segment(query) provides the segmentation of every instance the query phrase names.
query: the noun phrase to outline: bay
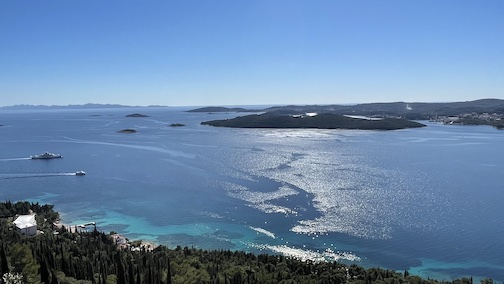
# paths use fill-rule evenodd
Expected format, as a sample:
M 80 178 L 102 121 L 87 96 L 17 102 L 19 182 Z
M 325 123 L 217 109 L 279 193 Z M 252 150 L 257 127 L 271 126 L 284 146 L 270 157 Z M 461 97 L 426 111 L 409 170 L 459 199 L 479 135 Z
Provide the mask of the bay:
M 125 108 L 117 109 L 20 111 L 0 111 L 0 130 L 0 200 L 28 200 L 55 204 L 65 223 L 76 224 L 95 221 L 99 230 L 118 232 L 131 239 L 145 239 L 169 246 L 192 246 L 205 249 L 225 249 L 284 254 L 309 259 L 331 259 L 370 267 L 379 266 L 432 278 L 448 280 L 461 276 L 490 277 L 501 282 L 504 278 L 504 224 L 503 217 L 504 132 L 485 126 L 451 126 L 428 123 L 426 128 L 395 131 L 317 130 L 295 129 L 236 129 L 201 126 L 201 121 L 236 117 L 237 113 L 189 113 L 186 108 Z M 62 154 L 62 159 L 32 160 L 27 157 L 47 151 Z M 137 111 L 150 117 L 125 117 Z M 137 133 L 117 133 L 126 128 L 136 129 Z M 85 170 L 87 176 L 74 176 L 77 170 Z M 169 127 L 173 123 L 182 123 L 183 127 Z

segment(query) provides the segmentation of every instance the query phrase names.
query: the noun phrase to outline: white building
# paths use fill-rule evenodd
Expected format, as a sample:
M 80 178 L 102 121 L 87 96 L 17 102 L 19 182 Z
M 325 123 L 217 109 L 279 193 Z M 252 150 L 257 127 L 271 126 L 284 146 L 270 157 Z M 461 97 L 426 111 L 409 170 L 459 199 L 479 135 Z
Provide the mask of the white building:
M 37 232 L 37 225 L 35 217 L 37 215 L 34 214 L 30 215 L 19 215 L 14 222 L 18 231 L 23 234 L 26 235 L 31 236 L 36 234 Z

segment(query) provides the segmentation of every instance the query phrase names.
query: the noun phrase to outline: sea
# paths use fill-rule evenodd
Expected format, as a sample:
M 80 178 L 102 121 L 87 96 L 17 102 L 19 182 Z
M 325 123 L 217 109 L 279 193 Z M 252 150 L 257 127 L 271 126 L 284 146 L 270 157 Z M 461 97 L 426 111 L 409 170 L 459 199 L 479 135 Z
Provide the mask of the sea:
M 55 205 L 63 223 L 74 225 L 95 222 L 99 231 L 120 233 L 131 240 L 147 240 L 170 247 L 183 246 L 205 249 L 240 250 L 256 253 L 280 254 L 305 260 L 336 261 L 368 267 L 380 267 L 445 281 L 462 277 L 491 278 L 499 282 L 504 281 L 504 131 L 487 126 L 445 125 L 424 121 L 427 127 L 394 131 L 292 129 L 246 129 L 224 128 L 201 125 L 202 121 L 231 118 L 246 114 L 187 112 L 190 108 L 166 107 L 128 108 L 19 110 L 0 109 L 0 200 L 41 202 Z M 33 160 L 28 157 L 48 151 L 63 155 L 63 159 Z M 125 117 L 133 113 L 142 113 L 148 117 Z M 124 129 L 135 129 L 137 133 L 119 133 Z M 74 175 L 79 170 L 86 171 L 86 176 Z M 170 126 L 179 123 L 185 126 Z

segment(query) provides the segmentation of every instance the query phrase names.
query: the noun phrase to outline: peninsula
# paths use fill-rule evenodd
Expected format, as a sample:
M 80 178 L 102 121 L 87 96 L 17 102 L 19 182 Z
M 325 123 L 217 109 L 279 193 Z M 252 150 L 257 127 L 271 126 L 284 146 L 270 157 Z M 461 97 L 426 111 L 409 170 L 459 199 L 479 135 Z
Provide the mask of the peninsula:
M 387 118 L 375 119 L 363 117 L 358 118 L 328 113 L 321 114 L 291 115 L 277 115 L 268 113 L 260 115 L 250 115 L 238 117 L 232 119 L 205 121 L 200 124 L 206 125 L 222 127 L 249 128 L 304 128 L 327 129 L 349 129 L 372 130 L 395 130 L 409 128 L 416 128 L 425 126 L 424 124 L 399 118 Z

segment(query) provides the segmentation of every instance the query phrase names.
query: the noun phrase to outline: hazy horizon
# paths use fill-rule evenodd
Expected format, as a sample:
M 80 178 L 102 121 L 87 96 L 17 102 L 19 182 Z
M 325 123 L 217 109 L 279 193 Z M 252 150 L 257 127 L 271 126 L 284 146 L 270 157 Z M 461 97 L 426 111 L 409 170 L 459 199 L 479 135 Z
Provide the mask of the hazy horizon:
M 380 101 L 361 103 L 339 103 L 317 104 L 290 104 L 286 103 L 282 104 L 254 104 L 250 105 L 244 104 L 230 104 L 208 105 L 161 105 L 157 104 L 149 105 L 129 105 L 118 103 L 91 103 L 73 104 L 61 105 L 53 104 L 55 105 L 39 104 L 28 104 L 4 105 L 0 105 L 0 108 L 23 107 L 65 107 L 95 105 L 105 106 L 110 105 L 110 106 L 133 107 L 230 107 L 258 107 L 281 106 L 296 105 L 300 106 L 319 105 L 357 105 L 362 104 L 385 103 L 412 103 L 410 104 L 419 103 L 449 103 L 466 102 L 482 100 L 495 100 L 493 99 L 502 100 L 495 98 L 482 98 L 473 100 L 465 101 L 436 101 L 430 102 L 418 101 L 414 102 L 402 101 L 386 102 Z

